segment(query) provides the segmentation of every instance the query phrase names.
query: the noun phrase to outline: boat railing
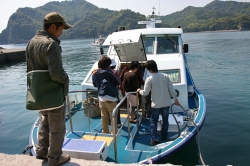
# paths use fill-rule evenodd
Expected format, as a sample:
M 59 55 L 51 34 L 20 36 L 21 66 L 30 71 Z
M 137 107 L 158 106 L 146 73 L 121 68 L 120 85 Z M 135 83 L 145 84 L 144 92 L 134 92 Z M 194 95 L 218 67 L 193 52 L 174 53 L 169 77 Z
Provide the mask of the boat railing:
M 130 93 L 126 93 L 126 94 L 122 99 L 116 106 L 113 110 L 112 115 L 112 130 L 113 138 L 114 148 L 115 162 L 118 163 L 117 150 L 117 137 L 124 126 L 125 123 L 128 122 L 128 138 L 130 138 L 130 115 L 129 98 L 128 100 L 129 95 L 134 94 L 136 94 L 136 103 L 138 103 L 136 113 L 137 119 L 136 124 L 137 132 L 136 136 L 138 134 L 139 128 L 138 111 L 139 113 L 139 96 L 137 92 L 128 92 Z M 127 113 L 127 117 L 126 117 L 124 122 L 121 126 L 117 132 L 117 117 L 118 111 L 121 106 L 126 100 L 127 98 L 127 107 L 126 105 Z M 142 116 L 144 119 L 145 111 L 145 102 L 144 97 L 141 97 L 141 101 L 142 113 L 143 116 Z
M 115 160 L 116 164 L 118 162 L 117 153 L 117 137 L 121 131 L 124 126 L 124 125 L 127 121 L 128 127 L 128 138 L 130 138 L 130 114 L 129 98 L 128 100 L 129 95 L 134 94 L 136 94 L 136 103 L 138 103 L 136 112 L 137 120 L 136 125 L 137 131 L 136 135 L 138 134 L 139 128 L 139 119 L 138 115 L 139 109 L 139 96 L 137 92 L 129 92 L 123 97 L 113 110 L 112 115 L 112 120 L 111 127 L 112 125 L 112 130 L 114 145 L 114 150 Z M 126 100 L 127 101 L 127 105 L 126 108 L 127 112 L 127 116 L 125 119 L 125 120 L 117 132 L 117 118 L 118 110 L 119 110 L 121 106 Z M 89 94 L 91 92 L 97 92 L 97 90 L 80 90 L 78 91 L 70 91 L 69 94 L 72 93 L 85 93 L 86 95 L 86 107 L 88 114 L 88 118 L 89 130 L 91 133 L 91 125 L 89 103 L 88 101 L 90 97 Z M 71 102 L 70 101 L 69 96 L 66 96 L 66 99 L 68 110 L 67 116 L 68 114 L 70 122 L 70 128 L 72 133 L 74 131 L 73 128 L 72 117 L 71 112 L 72 114 L 71 108 L 71 104 L 75 101 Z M 141 102 L 142 114 L 142 118 L 146 117 L 145 116 L 145 99 L 142 95 L 141 97 Z
M 72 93 L 85 93 L 86 95 L 86 106 L 88 118 L 89 131 L 90 133 L 92 129 L 91 125 L 90 116 L 90 108 L 88 100 L 89 100 L 89 92 L 97 92 L 97 90 L 80 90 L 78 91 L 70 91 L 69 94 Z M 73 126 L 71 112 L 71 102 L 69 100 L 69 96 L 66 96 L 66 101 L 68 104 L 67 103 L 68 108 L 68 112 L 67 114 L 69 117 L 70 123 L 70 128 L 72 133 L 73 131 Z

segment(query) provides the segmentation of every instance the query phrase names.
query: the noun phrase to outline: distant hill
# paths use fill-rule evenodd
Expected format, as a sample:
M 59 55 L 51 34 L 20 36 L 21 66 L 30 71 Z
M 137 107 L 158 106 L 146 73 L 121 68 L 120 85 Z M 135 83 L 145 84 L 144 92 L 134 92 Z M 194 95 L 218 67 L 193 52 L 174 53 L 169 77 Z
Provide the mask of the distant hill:
M 13 13 L 9 19 L 7 27 L 0 35 L 0 44 L 21 43 L 26 43 L 35 35 L 36 31 L 42 29 L 42 24 L 44 16 L 48 13 L 54 11 L 63 15 L 67 22 L 68 22 L 75 27 L 64 32 L 60 38 L 65 39 L 93 38 L 93 36 L 103 35 L 107 35 L 116 30 L 118 26 L 126 26 L 127 29 L 144 28 L 146 25 L 138 25 L 136 21 L 141 21 L 145 20 L 145 15 L 128 10 L 113 11 L 111 10 L 100 8 L 84 0 L 72 0 L 74 1 L 50 2 L 43 6 L 36 8 L 20 8 L 14 13 Z M 246 30 L 250 30 L 250 3 L 246 3 L 230 1 L 220 1 L 216 0 L 203 7 L 192 7 L 190 6 L 181 11 L 165 16 L 161 16 L 163 23 L 155 25 L 158 27 L 176 27 L 179 25 L 183 28 L 184 32 L 213 31 L 216 30 L 235 30 L 239 29 Z
M 250 3 L 237 2 L 233 1 L 220 1 L 216 0 L 203 7 L 190 7 L 192 6 L 187 7 L 181 11 L 162 17 L 162 21 L 169 24 L 174 27 L 177 27 L 179 24 L 183 28 L 185 32 L 213 31 L 220 30 L 250 30 Z

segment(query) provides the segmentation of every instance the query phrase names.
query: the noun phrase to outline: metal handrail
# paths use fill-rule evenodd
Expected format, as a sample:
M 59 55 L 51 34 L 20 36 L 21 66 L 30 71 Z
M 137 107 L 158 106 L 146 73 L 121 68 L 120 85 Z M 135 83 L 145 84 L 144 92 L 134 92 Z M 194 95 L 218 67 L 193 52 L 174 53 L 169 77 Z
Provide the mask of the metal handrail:
M 79 90 L 77 91 L 70 91 L 67 93 L 75 93 L 82 92 L 80 93 L 85 92 L 86 94 L 87 105 L 88 117 L 89 130 L 91 133 L 91 125 L 90 116 L 90 112 L 88 100 L 88 92 L 97 92 L 97 90 Z M 69 96 L 66 96 L 66 98 L 68 105 L 68 114 L 70 118 L 70 124 L 71 132 L 73 132 L 73 128 L 72 119 L 70 108 L 69 100 Z
M 114 150 L 115 160 L 116 164 L 118 162 L 117 153 L 117 137 L 120 132 L 124 126 L 127 120 L 128 122 L 128 137 L 130 137 L 130 121 L 128 120 L 130 115 L 130 113 L 128 95 L 132 94 L 136 94 L 136 103 L 138 103 L 136 112 L 140 111 L 139 110 L 139 100 L 138 93 L 136 92 L 128 92 L 123 98 L 116 106 L 113 110 L 112 113 L 112 121 L 111 126 L 112 124 L 112 129 L 114 144 Z M 118 131 L 117 130 L 117 114 L 118 110 L 121 105 L 126 99 L 127 97 L 127 118 L 126 118 L 124 123 L 123 123 Z M 86 94 L 87 105 L 88 115 L 89 129 L 91 133 L 91 127 L 90 114 L 88 98 L 88 92 L 97 92 L 97 90 L 79 90 L 77 91 L 71 91 L 68 93 L 72 93 L 85 92 Z M 71 132 L 73 132 L 73 128 L 72 119 L 70 108 L 69 100 L 69 96 L 66 96 L 66 98 L 68 105 L 68 113 L 70 117 L 70 122 Z M 137 129 L 137 134 L 138 132 L 139 126 L 139 122 L 138 119 L 136 125 Z M 143 103 L 142 101 L 143 116 L 145 111 L 144 106 L 144 102 Z M 144 98 L 141 99 L 144 101 Z M 138 118 L 138 114 L 137 113 L 137 118 Z
M 117 143 L 116 139 L 118 135 L 124 126 L 127 120 L 128 122 L 128 137 L 130 137 L 130 121 L 128 120 L 130 115 L 129 103 L 128 96 L 130 94 L 136 94 L 136 103 L 138 103 L 137 108 L 137 113 L 139 110 L 139 102 L 138 93 L 136 92 L 128 92 L 123 98 L 116 106 L 113 110 L 112 115 L 112 123 L 113 121 L 112 128 L 113 135 L 114 147 L 115 163 L 119 162 L 118 161 L 117 154 Z M 117 114 L 118 110 L 121 105 L 125 100 L 127 97 L 127 117 L 125 121 L 117 132 Z M 138 132 L 139 126 L 138 119 L 136 123 L 137 130 Z M 144 105 L 143 107 L 143 114 L 144 112 Z M 137 115 L 138 117 L 138 114 Z

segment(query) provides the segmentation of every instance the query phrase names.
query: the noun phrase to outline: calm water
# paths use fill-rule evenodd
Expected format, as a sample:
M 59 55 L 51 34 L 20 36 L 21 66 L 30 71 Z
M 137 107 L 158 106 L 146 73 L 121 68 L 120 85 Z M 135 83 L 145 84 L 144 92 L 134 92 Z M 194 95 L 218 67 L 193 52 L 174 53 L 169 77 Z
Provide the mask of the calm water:
M 198 89 L 205 95 L 207 103 L 207 114 L 206 119 L 200 134 L 200 148 L 205 164 L 215 166 L 229 165 L 250 166 L 250 160 L 249 156 L 250 152 L 250 127 L 249 123 L 250 115 L 250 107 L 249 103 L 250 95 L 250 79 L 249 75 L 250 67 L 250 37 L 250 31 L 244 32 L 217 32 L 195 33 L 188 33 L 183 35 L 183 39 L 185 43 L 189 44 L 189 52 L 187 55 L 188 64 L 193 78 Z M 25 107 L 26 85 L 26 66 L 25 62 L 21 62 L 14 64 L 0 66 L 0 129 L 0 153 L 15 154 L 20 154 L 28 144 L 28 137 L 31 126 L 39 113 L 26 110 Z M 61 43 L 63 51 L 63 61 L 64 67 L 70 78 L 70 90 L 79 90 L 82 81 L 93 64 L 100 56 L 100 52 L 98 48 L 90 46 L 91 39 L 83 40 L 68 40 Z M 198 165 L 200 162 L 198 156 L 198 146 L 195 139 L 170 159 L 164 162 L 182 165 Z M 0 45 L 5 48 L 24 48 L 26 44 L 18 45 Z

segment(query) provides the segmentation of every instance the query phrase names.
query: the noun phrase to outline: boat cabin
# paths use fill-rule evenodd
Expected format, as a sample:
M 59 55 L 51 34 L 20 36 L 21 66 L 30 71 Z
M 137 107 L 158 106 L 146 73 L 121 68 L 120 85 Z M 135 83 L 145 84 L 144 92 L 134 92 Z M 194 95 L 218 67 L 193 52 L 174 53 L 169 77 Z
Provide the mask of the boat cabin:
M 159 72 L 166 73 L 170 78 L 176 90 L 178 95 L 178 99 L 184 108 L 188 108 L 188 98 L 189 90 L 186 78 L 186 74 L 184 53 L 188 51 L 188 46 L 183 44 L 181 36 L 183 32 L 181 28 L 152 28 L 147 29 L 140 29 L 123 31 L 115 32 L 108 36 L 103 45 L 110 46 L 105 56 L 109 56 L 110 58 L 115 60 L 117 64 L 116 69 L 121 74 L 122 69 L 132 61 L 139 61 L 141 65 L 141 69 L 144 74 L 143 77 L 144 82 L 150 74 L 144 66 L 145 62 L 151 59 L 155 60 L 158 66 Z M 96 89 L 92 84 L 92 76 L 91 71 L 97 67 L 98 62 L 96 62 L 82 83 L 82 90 L 91 89 Z M 180 107 L 174 110 L 179 111 Z M 85 96 L 82 98 L 85 99 Z

